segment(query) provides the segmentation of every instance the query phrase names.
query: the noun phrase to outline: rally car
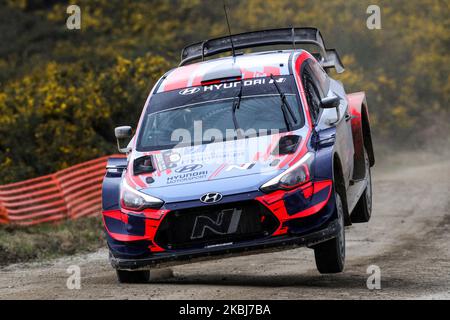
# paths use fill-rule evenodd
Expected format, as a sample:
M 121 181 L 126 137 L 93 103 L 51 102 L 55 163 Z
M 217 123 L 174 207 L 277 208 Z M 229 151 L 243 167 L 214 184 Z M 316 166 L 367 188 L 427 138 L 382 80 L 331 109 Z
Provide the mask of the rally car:
M 109 159 L 103 185 L 103 218 L 112 265 L 116 270 L 120 282 L 148 282 L 151 269 L 207 259 L 216 259 L 238 255 L 247 255 L 304 246 L 314 249 L 317 268 L 320 273 L 343 272 L 345 256 L 345 226 L 370 221 L 372 205 L 371 168 L 375 163 L 366 97 L 363 92 L 347 94 L 342 83 L 330 77 L 330 68 L 340 73 L 345 70 L 335 49 L 326 49 L 320 32 L 314 28 L 287 28 L 251 32 L 207 40 L 183 48 L 181 66 L 168 72 L 156 83 L 146 102 L 136 131 L 127 125 L 115 129 L 119 150 L 128 156 Z M 310 52 L 300 48 L 311 47 Z

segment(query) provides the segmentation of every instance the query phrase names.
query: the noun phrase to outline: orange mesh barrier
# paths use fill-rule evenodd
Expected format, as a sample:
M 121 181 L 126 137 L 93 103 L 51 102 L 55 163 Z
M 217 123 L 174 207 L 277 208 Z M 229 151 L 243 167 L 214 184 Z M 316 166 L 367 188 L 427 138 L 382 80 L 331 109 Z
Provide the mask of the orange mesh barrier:
M 74 219 L 85 216 L 99 214 L 101 210 L 101 185 L 106 169 L 107 156 L 79 164 L 49 175 L 11 184 L 0 186 L 0 224 L 33 225 L 46 222 L 57 221 L 69 218 Z

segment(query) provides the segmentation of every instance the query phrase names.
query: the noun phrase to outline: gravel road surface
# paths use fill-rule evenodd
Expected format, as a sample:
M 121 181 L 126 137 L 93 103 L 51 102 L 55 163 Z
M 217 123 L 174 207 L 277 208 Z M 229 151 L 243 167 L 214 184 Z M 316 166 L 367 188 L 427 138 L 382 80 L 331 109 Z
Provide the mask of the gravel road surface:
M 106 249 L 90 254 L 62 258 L 44 262 L 11 265 L 0 269 L 0 299 L 310 299 L 450 299 L 450 162 L 444 159 L 431 162 L 426 158 L 413 161 L 406 156 L 405 160 L 374 168 L 374 205 L 373 218 L 369 224 L 353 225 L 347 229 L 347 258 L 345 272 L 335 275 L 321 275 L 316 271 L 312 249 L 303 248 L 274 253 L 225 259 L 180 266 L 153 272 L 151 283 L 143 285 L 130 285 L 118 284 L 115 273 L 108 263 Z M 67 268 L 72 265 L 79 265 L 81 272 L 81 290 L 69 290 L 66 285 L 68 275 Z M 368 290 L 366 283 L 368 277 L 367 270 L 370 265 L 377 265 L 381 271 L 381 290 Z

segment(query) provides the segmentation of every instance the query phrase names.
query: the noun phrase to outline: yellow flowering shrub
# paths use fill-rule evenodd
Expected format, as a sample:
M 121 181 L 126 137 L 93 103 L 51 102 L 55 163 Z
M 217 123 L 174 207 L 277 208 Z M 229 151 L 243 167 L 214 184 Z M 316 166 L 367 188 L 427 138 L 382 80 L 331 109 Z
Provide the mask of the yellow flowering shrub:
M 67 30 L 65 25 L 67 17 L 66 8 L 73 1 L 8 0 L 0 2 L 0 124 L 0 184 L 45 174 L 88 159 L 115 152 L 113 128 L 118 125 L 128 124 L 135 125 L 150 88 L 164 72 L 177 65 L 181 49 L 185 44 L 228 33 L 220 0 L 120 0 L 75 1 L 81 7 L 81 30 Z M 377 140 L 402 143 L 419 143 L 440 137 L 449 137 L 448 109 L 450 90 L 450 56 L 448 52 L 450 19 L 448 2 L 436 0 L 389 1 L 355 0 L 312 1 L 273 0 L 228 0 L 232 33 L 266 28 L 300 26 L 316 26 L 321 30 L 328 47 L 338 49 L 347 71 L 336 78 L 344 82 L 348 92 L 366 91 L 370 110 L 374 136 Z M 367 16 L 366 9 L 372 3 L 381 7 L 382 30 L 369 30 L 366 25 Z
M 35 68 L 25 76 L 5 85 L 0 96 L 0 147 L 2 151 L 0 158 L 0 174 L 4 183 L 54 171 L 79 162 L 115 152 L 113 129 L 119 123 L 123 123 L 135 125 L 152 85 L 168 67 L 164 59 L 158 56 L 147 55 L 129 61 L 119 56 L 111 67 L 97 74 L 85 69 L 83 65 L 50 62 L 43 68 Z

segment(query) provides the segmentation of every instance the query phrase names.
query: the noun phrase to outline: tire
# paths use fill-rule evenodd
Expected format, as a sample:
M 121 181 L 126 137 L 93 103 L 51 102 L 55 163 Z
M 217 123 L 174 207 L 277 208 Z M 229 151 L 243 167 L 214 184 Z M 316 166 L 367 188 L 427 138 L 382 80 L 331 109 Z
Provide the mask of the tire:
M 326 274 L 339 273 L 343 271 L 345 262 L 345 237 L 344 214 L 344 210 L 342 202 L 340 197 L 336 192 L 335 196 L 336 200 L 336 208 L 340 230 L 338 234 L 335 238 L 319 244 L 314 247 L 314 251 L 316 264 L 318 271 L 322 274 Z
M 118 281 L 121 283 L 146 283 L 149 281 L 150 277 L 150 270 L 130 271 L 120 270 L 116 270 Z
M 372 208 L 372 185 L 370 163 L 369 158 L 366 149 L 364 149 L 365 162 L 366 170 L 366 174 L 367 186 L 360 198 L 351 215 L 351 219 L 352 223 L 364 223 L 369 222 L 371 218 Z

